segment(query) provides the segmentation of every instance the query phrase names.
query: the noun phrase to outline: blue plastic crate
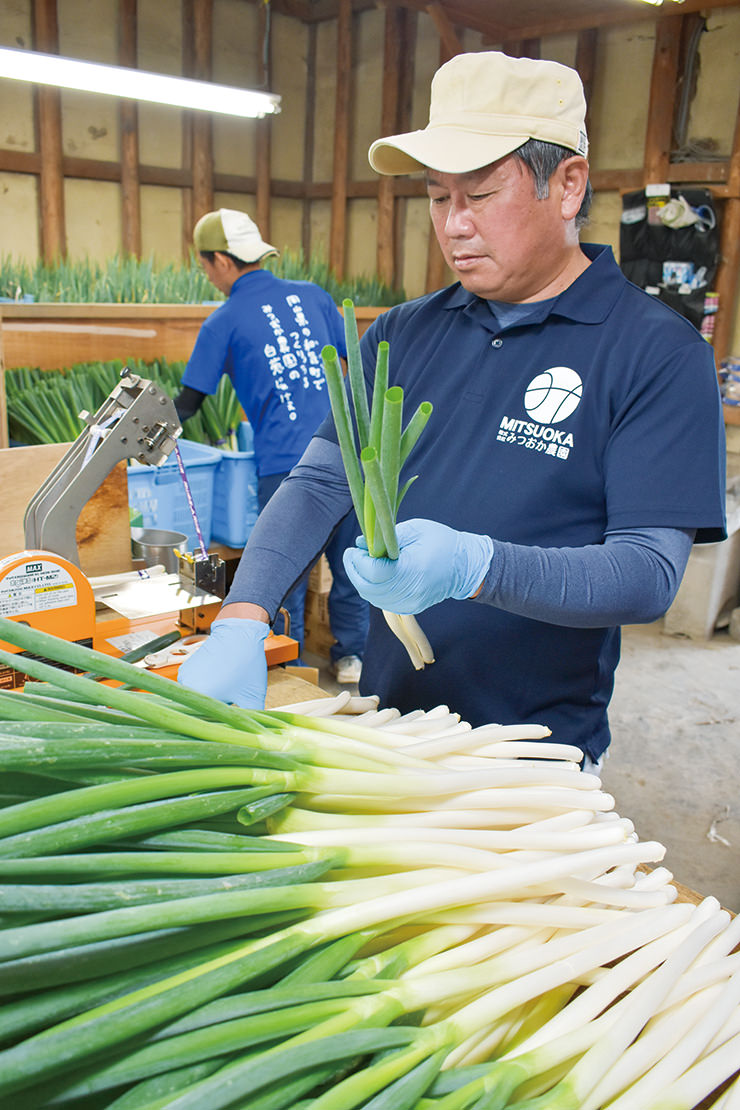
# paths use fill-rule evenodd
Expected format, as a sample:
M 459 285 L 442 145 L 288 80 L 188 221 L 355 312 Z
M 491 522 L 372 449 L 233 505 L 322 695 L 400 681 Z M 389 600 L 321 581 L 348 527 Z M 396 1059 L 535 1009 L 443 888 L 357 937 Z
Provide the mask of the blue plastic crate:
M 221 450 L 214 488 L 212 528 L 212 539 L 232 547 L 242 547 L 247 541 L 258 515 L 257 484 L 257 468 L 253 451 L 231 451 Z
M 174 451 L 161 466 L 155 467 L 133 462 L 128 467 L 129 504 L 141 513 L 144 527 L 178 531 L 186 535 L 189 550 L 196 548 L 199 543 Z M 204 541 L 207 545 L 212 537 L 214 480 L 223 452 L 211 447 L 181 439 L 178 443 L 191 490 Z
M 254 435 L 252 425 L 247 421 L 242 421 L 237 430 L 237 449 L 242 452 L 252 452 L 254 449 Z

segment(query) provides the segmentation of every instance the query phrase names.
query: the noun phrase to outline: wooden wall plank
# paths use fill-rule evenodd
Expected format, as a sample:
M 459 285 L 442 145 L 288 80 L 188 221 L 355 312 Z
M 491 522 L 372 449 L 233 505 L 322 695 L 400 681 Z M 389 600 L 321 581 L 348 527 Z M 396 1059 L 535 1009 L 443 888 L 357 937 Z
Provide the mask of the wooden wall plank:
M 666 182 L 668 174 L 672 141 L 675 96 L 681 41 L 681 20 L 669 17 L 657 19 L 655 43 L 647 119 L 644 159 L 644 184 Z
M 121 170 L 121 238 L 123 252 L 140 257 L 142 248 L 139 162 L 138 111 L 137 101 L 121 99 L 119 107 Z M 119 65 L 133 68 L 137 67 L 137 0 L 119 0 Z
M 343 277 L 345 270 L 347 215 L 346 209 L 349 156 L 349 126 L 351 115 L 352 24 L 352 0 L 339 0 L 337 26 L 337 52 L 334 131 L 333 170 L 329 263 L 336 276 Z
M 58 88 L 37 86 L 34 94 L 37 130 L 37 147 L 40 157 L 39 190 L 40 243 L 43 260 L 49 262 L 66 254 L 66 249 L 62 133 L 61 96 Z M 58 53 L 58 28 L 56 0 L 33 0 L 32 15 L 34 48 L 44 53 Z

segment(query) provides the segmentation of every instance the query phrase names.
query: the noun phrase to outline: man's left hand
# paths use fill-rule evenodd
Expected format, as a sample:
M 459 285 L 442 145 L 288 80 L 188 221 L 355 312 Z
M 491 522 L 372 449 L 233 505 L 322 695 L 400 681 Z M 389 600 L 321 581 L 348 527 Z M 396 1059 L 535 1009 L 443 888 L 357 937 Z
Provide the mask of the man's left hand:
M 348 576 L 362 597 L 375 606 L 399 614 L 416 614 L 448 598 L 460 600 L 474 596 L 479 590 L 491 563 L 493 544 L 488 536 L 457 531 L 443 524 L 423 519 L 415 519 L 398 523 L 397 532 L 400 551 L 398 560 L 370 557 L 363 537 L 357 540 L 358 547 L 346 549 L 343 558 Z

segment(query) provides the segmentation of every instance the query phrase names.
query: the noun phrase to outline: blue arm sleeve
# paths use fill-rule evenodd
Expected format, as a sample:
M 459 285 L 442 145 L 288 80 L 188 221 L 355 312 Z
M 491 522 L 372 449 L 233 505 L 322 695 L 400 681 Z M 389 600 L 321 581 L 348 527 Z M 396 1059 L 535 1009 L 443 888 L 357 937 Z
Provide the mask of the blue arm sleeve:
M 299 461 L 260 514 L 247 543 L 224 604 L 250 602 L 266 608 L 272 622 L 283 599 L 324 548 L 336 526 L 353 507 L 338 445 L 315 435 Z
M 646 623 L 661 617 L 670 605 L 681 581 L 692 546 L 694 531 L 665 528 L 643 528 L 607 533 L 603 544 L 574 548 L 527 547 L 494 540 L 493 557 L 477 600 L 525 617 L 569 627 L 610 627 L 621 624 Z

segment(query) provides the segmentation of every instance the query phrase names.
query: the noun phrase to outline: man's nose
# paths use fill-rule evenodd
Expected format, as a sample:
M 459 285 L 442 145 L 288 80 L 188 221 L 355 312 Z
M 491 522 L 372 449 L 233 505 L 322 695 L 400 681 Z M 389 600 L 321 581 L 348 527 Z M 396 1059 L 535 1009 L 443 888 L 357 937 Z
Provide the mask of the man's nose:
M 445 231 L 448 236 L 453 237 L 467 237 L 471 235 L 473 231 L 473 223 L 469 209 L 464 205 L 460 205 L 450 204 L 445 225 Z

